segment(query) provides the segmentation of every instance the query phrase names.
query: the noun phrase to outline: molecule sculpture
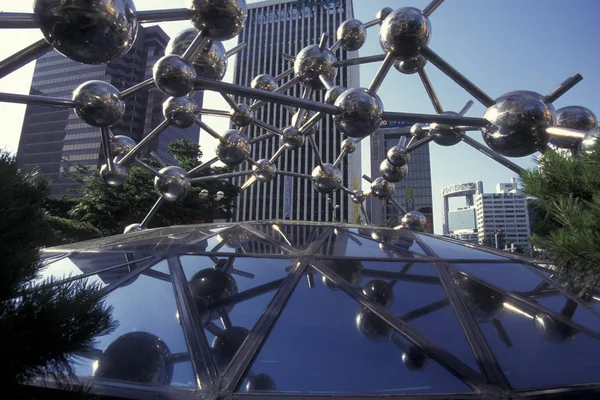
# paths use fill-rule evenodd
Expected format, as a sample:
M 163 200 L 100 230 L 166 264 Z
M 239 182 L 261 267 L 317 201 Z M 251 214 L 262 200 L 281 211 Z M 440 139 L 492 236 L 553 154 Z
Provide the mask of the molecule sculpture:
M 369 223 L 363 203 L 368 196 L 395 204 L 405 215 L 401 228 L 422 230 L 424 218 L 418 211 L 407 212 L 393 199 L 394 185 L 406 176 L 411 152 L 432 141 L 441 146 L 452 146 L 462 141 L 520 175 L 523 169 L 505 157 L 524 157 L 549 148 L 568 149 L 573 155 L 590 149 L 600 133 L 596 116 L 587 107 L 571 106 L 555 110 L 552 103 L 583 79 L 577 72 L 546 95 L 524 90 L 508 92 L 494 100 L 429 48 L 431 29 L 430 17 L 444 0 L 434 0 L 422 10 L 410 7 L 380 9 L 374 20 L 364 23 L 355 19 L 346 20 L 337 29 L 335 42 L 328 46 L 329 36 L 323 33 L 318 44 L 308 45 L 295 56 L 285 55 L 294 66 L 275 77 L 265 74 L 255 76 L 249 87 L 222 82 L 227 68 L 227 59 L 245 48 L 244 42 L 226 52 L 221 41 L 236 37 L 243 28 L 247 12 L 245 0 L 192 0 L 188 9 L 136 11 L 132 0 L 91 0 L 74 4 L 58 0 L 34 0 L 33 13 L 1 13 L 0 28 L 39 28 L 44 38 L 0 63 L 0 79 L 53 48 L 70 59 L 87 64 L 107 63 L 124 55 L 134 43 L 139 24 L 190 19 L 195 28 L 185 30 L 171 40 L 165 55 L 153 66 L 153 77 L 122 91 L 103 81 L 90 81 L 78 86 L 71 99 L 0 93 L 0 101 L 72 108 L 83 122 L 99 128 L 105 161 L 99 172 L 106 183 L 113 186 L 122 185 L 129 168 L 134 163 L 148 170 L 155 176 L 154 185 L 160 197 L 143 222 L 127 227 L 126 232 L 144 229 L 163 202 L 174 202 L 184 197 L 192 185 L 212 180 L 249 176 L 240 189 L 271 181 L 279 174 L 312 181 L 317 192 L 328 194 L 343 190 L 359 205 L 364 222 Z M 185 128 L 195 124 L 217 141 L 216 157 L 189 172 L 160 162 L 162 168 L 156 171 L 137 157 L 143 149 L 169 126 Z M 347 189 L 338 166 L 346 155 L 353 152 L 360 141 L 376 132 L 383 120 L 402 120 L 416 123 L 410 128 L 411 139 L 392 147 L 380 167 L 380 178 L 363 177 L 371 183 L 369 191 Z M 169 97 L 163 104 L 164 120 L 137 144 L 127 137 L 113 135 L 109 128 L 121 120 L 125 112 L 124 98 L 154 86 Z M 392 66 L 402 74 L 418 74 L 437 114 L 416 114 L 385 111 L 377 92 Z M 465 117 L 472 101 L 458 112 L 444 111 L 424 68 L 429 61 L 487 108 L 482 118 Z M 342 142 L 339 156 L 332 164 L 324 161 L 314 139 L 320 119 L 331 114 L 337 126 L 347 138 Z M 381 61 L 379 69 L 367 87 L 346 88 L 332 85 L 339 67 Z M 307 144 L 313 149 L 317 163 L 310 174 L 299 171 L 285 171 L 277 169 L 277 160 L 283 153 L 295 151 Z M 367 29 L 378 25 L 382 55 L 338 61 L 334 53 L 340 48 L 355 52 L 365 43 Z M 282 105 L 293 114 L 292 125 L 283 127 L 272 126 L 254 117 L 256 111 L 270 102 Z M 230 111 L 200 109 L 190 96 L 194 91 L 218 91 L 229 104 Z M 252 159 L 252 145 L 278 135 L 280 147 L 269 159 Z M 235 128 L 219 134 L 200 119 L 203 114 L 229 117 Z M 218 161 L 239 171 L 200 177 L 193 176 Z M 245 135 L 249 125 L 255 125 L 269 132 L 251 140 Z M 299 99 L 284 93 L 297 84 L 304 86 Z M 467 131 L 481 131 L 486 147 L 467 135 Z M 231 96 L 239 96 L 255 100 L 251 104 L 237 104 Z M 315 91 L 325 91 L 323 103 L 312 100 Z

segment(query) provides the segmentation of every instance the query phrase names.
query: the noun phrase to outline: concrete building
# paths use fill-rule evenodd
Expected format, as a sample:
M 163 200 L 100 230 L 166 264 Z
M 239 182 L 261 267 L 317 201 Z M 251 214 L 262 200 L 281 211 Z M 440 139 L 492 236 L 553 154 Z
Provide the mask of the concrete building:
M 473 232 L 477 230 L 476 210 L 474 206 L 468 206 L 452 210 L 448 212 L 448 227 L 449 233 L 468 230 Z
M 269 0 L 249 4 L 246 26 L 239 36 L 239 41 L 248 43 L 248 47 L 238 55 L 234 73 L 234 84 L 248 85 L 257 75 L 265 73 L 276 77 L 293 66 L 283 55 L 295 55 L 306 46 L 319 43 L 320 35 L 325 32 L 329 34 L 329 45 L 335 40 L 337 27 L 345 20 L 354 17 L 352 0 Z M 239 221 L 268 219 L 272 218 L 317 221 L 339 220 L 353 222 L 359 213 L 347 194 L 340 191 L 329 197 L 315 191 L 310 181 L 278 175 L 271 183 L 254 183 L 237 201 L 234 218 Z M 345 137 L 336 127 L 332 117 L 321 119 L 318 130 L 314 137 L 325 162 L 333 163 L 340 151 L 340 145 Z M 278 169 L 310 174 L 317 163 L 309 143 L 297 150 L 285 152 L 277 161 Z M 292 114 L 282 105 L 268 104 L 255 114 L 256 118 L 282 129 L 291 124 Z M 361 175 L 360 149 L 348 156 L 340 165 L 344 184 L 351 188 L 359 187 Z M 349 87 L 359 86 L 358 66 L 339 68 L 334 84 Z M 253 145 L 253 159 L 268 158 L 276 152 L 280 145 L 277 137 Z M 263 134 L 264 130 L 251 125 L 246 132 L 251 140 Z M 338 60 L 357 56 L 357 52 L 347 52 L 340 48 L 335 54 Z M 288 91 L 291 95 L 300 96 L 304 88 L 299 85 Z M 313 99 L 323 101 L 324 90 L 316 90 Z M 241 186 L 246 178 L 238 178 L 233 183 Z M 249 99 L 237 97 L 236 101 L 250 103 Z M 290 77 L 279 82 L 285 83 Z

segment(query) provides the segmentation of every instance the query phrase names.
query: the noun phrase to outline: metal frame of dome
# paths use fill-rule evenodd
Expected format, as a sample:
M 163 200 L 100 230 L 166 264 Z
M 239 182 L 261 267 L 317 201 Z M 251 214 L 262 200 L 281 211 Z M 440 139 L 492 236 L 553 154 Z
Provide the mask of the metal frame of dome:
M 123 297 L 141 276 L 171 284 L 188 352 L 170 354 L 174 363 L 191 362 L 196 388 L 169 387 L 170 380 L 125 382 L 112 375 L 110 379 L 88 378 L 94 390 L 102 394 L 138 398 L 292 398 L 299 395 L 275 391 L 278 375 L 254 374 L 250 371 L 263 348 L 283 338 L 274 331 L 296 291 L 330 289 L 343 294 L 361 310 L 358 317 L 377 327 L 366 329 L 357 322 L 363 345 L 374 340 L 395 343 L 407 370 L 414 374 L 428 373 L 426 363 L 442 367 L 468 390 L 459 393 L 431 392 L 415 395 L 408 391 L 345 393 L 338 388 L 323 393 L 306 391 L 302 397 L 363 399 L 377 397 L 466 399 L 475 398 L 536 398 L 596 395 L 600 389 L 600 382 L 554 385 L 552 376 L 540 387 L 521 387 L 492 344 L 498 342 L 507 351 L 519 340 L 523 329 L 519 321 L 533 321 L 541 341 L 568 346 L 576 336 L 590 338 L 597 346 L 600 339 L 600 297 L 584 297 L 553 277 L 552 271 L 542 267 L 533 259 L 413 231 L 351 225 L 276 221 L 237 223 L 160 228 L 48 249 L 44 253 L 47 275 L 71 275 L 68 279 L 91 279 L 104 275 L 107 295 L 121 289 Z M 238 275 L 251 280 L 268 272 L 257 265 L 268 259 L 279 260 L 281 267 L 277 277 L 240 291 L 230 285 L 211 284 L 212 295 L 200 294 L 191 282 L 190 264 L 202 271 L 219 269 L 222 276 Z M 462 347 L 472 353 L 473 362 L 438 343 L 442 334 L 416 327 L 414 322 L 447 307 L 451 309 L 468 344 Z M 381 293 L 381 287 L 392 287 L 397 282 L 413 285 L 434 285 L 446 295 L 398 315 Z M 265 300 L 256 321 L 235 331 L 230 313 L 232 307 L 239 307 L 266 293 L 273 293 L 269 301 Z M 529 289 L 509 290 L 511 283 L 497 282 L 497 276 L 488 274 L 510 274 L 511 279 L 537 283 Z M 248 393 L 241 392 L 242 383 L 253 384 L 248 374 L 267 390 Z M 362 289 L 352 270 L 352 265 L 369 263 L 369 268 L 360 268 L 360 279 L 371 279 Z M 211 335 L 220 337 L 224 346 L 237 343 L 215 355 L 215 340 L 211 346 L 207 338 Z M 557 308 L 541 301 L 549 297 L 563 299 L 569 307 Z M 92 360 L 102 360 L 107 350 L 98 349 L 82 356 Z M 578 356 L 585 358 L 592 349 L 577 347 Z M 65 270 L 63 263 L 67 259 L 80 267 Z M 118 360 L 121 365 L 131 366 L 133 361 L 124 356 Z M 505 329 L 499 315 L 514 319 Z M 416 267 L 428 267 L 431 273 L 410 272 Z M 499 340 L 487 335 L 488 325 L 492 326 Z M 232 265 L 243 261 L 249 265 L 240 271 Z M 161 261 L 169 269 L 161 272 L 155 268 Z M 235 340 L 225 334 L 230 329 L 239 336 Z M 518 373 L 535 377 L 535 373 L 520 369 Z M 414 298 L 420 286 L 410 286 Z M 201 268 L 199 260 L 205 259 L 207 268 Z M 540 353 L 538 362 L 551 355 Z M 438 377 L 435 372 L 430 378 L 433 383 Z M 164 320 L 157 319 L 154 324 L 165 324 Z M 222 329 L 212 321 L 221 320 Z M 308 379 L 301 373 L 296 380 Z M 304 289 L 304 276 L 310 289 Z M 248 309 L 239 309 L 237 317 Z M 110 272 L 120 272 L 107 279 Z

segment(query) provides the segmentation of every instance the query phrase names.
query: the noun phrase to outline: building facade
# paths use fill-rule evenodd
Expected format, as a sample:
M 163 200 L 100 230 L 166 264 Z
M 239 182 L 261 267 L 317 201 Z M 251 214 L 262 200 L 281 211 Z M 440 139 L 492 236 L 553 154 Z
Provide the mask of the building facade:
M 476 210 L 474 206 L 468 206 L 466 207 L 462 207 L 448 212 L 448 227 L 449 233 L 468 230 L 476 233 L 477 229 Z
M 42 176 L 53 180 L 52 196 L 75 195 L 72 191 L 81 185 L 64 177 L 65 173 L 72 172 L 79 164 L 95 171 L 105 162 L 102 154 L 100 133 L 99 128 L 91 127 L 78 118 L 72 109 L 32 105 L 28 105 L 25 114 L 17 155 L 26 168 L 38 168 Z M 140 26 L 135 44 L 126 55 L 105 65 L 88 65 L 75 62 L 53 50 L 38 59 L 36 63 L 30 90 L 30 94 L 41 95 L 70 99 L 75 89 L 84 82 L 92 80 L 103 80 L 122 90 L 138 83 L 151 76 L 154 62 L 163 55 L 169 38 L 159 26 L 145 28 Z M 162 121 L 162 103 L 166 97 L 156 89 L 145 90 L 127 98 L 125 114 L 120 122 L 109 129 L 116 135 L 125 135 L 139 141 Z M 199 128 L 189 128 L 185 130 L 170 128 L 148 147 L 169 160 L 166 150 L 168 142 L 175 137 L 183 137 L 198 142 Z
M 337 27 L 345 20 L 353 17 L 352 0 L 268 0 L 248 5 L 248 15 L 245 28 L 239 36 L 239 41 L 248 43 L 248 47 L 238 55 L 234 73 L 234 83 L 247 86 L 259 74 L 279 75 L 293 66 L 283 55 L 294 56 L 307 45 L 318 44 L 322 33 L 328 33 L 330 46 L 335 39 Z M 329 196 L 316 192 L 311 181 L 285 176 L 276 176 L 272 182 L 254 184 L 238 197 L 234 218 L 239 221 L 273 219 L 286 219 L 316 221 L 328 221 L 337 220 L 355 222 L 359 214 L 358 210 L 344 192 L 339 191 Z M 336 127 L 331 116 L 321 120 L 318 131 L 313 136 L 321 151 L 324 162 L 333 163 L 340 151 L 340 145 L 345 137 Z M 307 143 L 298 150 L 284 152 L 276 163 L 278 169 L 310 174 L 317 164 L 311 146 Z M 292 113 L 285 107 L 274 104 L 267 104 L 255 113 L 255 117 L 281 129 L 291 125 Z M 351 189 L 359 188 L 361 176 L 360 155 L 360 145 L 357 151 L 347 156 L 339 166 L 342 173 L 344 185 Z M 268 158 L 276 152 L 280 145 L 279 139 L 274 137 L 253 145 L 252 155 L 255 160 Z M 359 86 L 358 66 L 339 68 L 334 84 L 349 87 Z M 251 140 L 267 132 L 255 126 L 250 126 L 246 132 Z M 338 60 L 357 56 L 357 52 L 347 52 L 340 48 L 335 54 Z M 303 87 L 298 84 L 286 93 L 300 97 Z M 323 102 L 324 90 L 316 90 L 312 99 Z M 252 100 L 238 97 L 236 101 L 249 104 Z M 246 178 L 238 178 L 233 183 L 241 186 Z M 278 83 L 283 85 L 291 76 Z
M 421 211 L 427 218 L 426 231 L 433 234 L 433 222 L 431 173 L 430 162 L 429 145 L 427 144 L 410 153 L 410 160 L 407 165 L 408 171 L 407 175 L 402 181 L 395 183 L 394 199 L 400 203 L 407 211 Z M 386 157 L 387 151 L 392 147 L 398 145 L 402 137 L 407 144 L 411 137 L 409 129 L 414 123 L 403 121 L 384 121 L 378 131 L 370 137 L 371 151 L 371 178 L 380 176 L 379 168 L 381 163 Z M 401 211 L 391 203 L 374 199 L 371 203 L 371 222 L 378 225 L 388 220 L 397 222 L 402 216 Z

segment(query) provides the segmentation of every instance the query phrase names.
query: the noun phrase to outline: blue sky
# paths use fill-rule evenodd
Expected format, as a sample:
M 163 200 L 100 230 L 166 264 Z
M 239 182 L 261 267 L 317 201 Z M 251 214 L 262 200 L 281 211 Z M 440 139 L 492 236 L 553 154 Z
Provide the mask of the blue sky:
M 585 79 L 555 103 L 556 108 L 571 105 L 583 105 L 598 113 L 599 101 L 596 93 L 600 83 L 600 50 L 596 28 L 600 2 L 585 0 L 446 0 L 431 16 L 432 32 L 430 47 L 493 98 L 514 90 L 531 90 L 544 94 L 575 72 L 581 73 Z M 509 181 L 515 174 L 462 143 L 454 147 L 446 148 L 432 144 L 430 148 L 436 232 L 440 233 L 440 189 L 450 184 L 482 180 L 486 190 L 492 191 L 496 183 Z M 434 113 L 433 108 L 417 76 L 405 76 L 393 69 L 385 80 L 379 93 L 387 111 Z M 426 69 L 445 110 L 458 111 L 472 96 L 438 71 L 430 64 Z M 1 104 L 0 113 L 4 128 L 0 136 L 0 147 L 16 151 L 25 106 Z M 429 2 L 422 0 L 401 1 L 393 0 L 354 0 L 355 16 L 364 22 L 371 20 L 379 9 L 388 6 L 392 8 L 406 6 L 423 7 Z M 0 31 L 0 40 L 3 44 L 0 54 L 0 60 L 42 37 L 37 30 Z M 0 92 L 28 93 L 33 64 L 0 80 Z M 378 40 L 378 26 L 369 29 L 367 42 L 360 51 L 361 56 L 380 54 L 381 50 Z M 0 11 L 30 11 L 30 3 L 0 0 Z M 361 67 L 361 85 L 368 85 L 379 65 L 369 64 Z M 166 2 L 157 0 L 137 0 L 137 10 L 164 8 Z M 189 26 L 188 22 L 163 24 L 170 36 Z M 484 108 L 476 102 L 467 115 L 480 118 L 483 114 Z M 512 160 L 524 167 L 533 167 L 532 156 Z M 203 140 L 205 157 L 211 157 L 213 144 Z M 178 0 L 169 2 L 169 7 L 185 7 L 188 1 Z M 215 103 L 225 106 L 221 99 L 210 95 L 211 109 Z M 471 136 L 481 141 L 481 134 L 472 131 Z M 226 80 L 231 79 L 233 70 L 230 66 Z M 227 49 L 234 43 L 226 43 Z

